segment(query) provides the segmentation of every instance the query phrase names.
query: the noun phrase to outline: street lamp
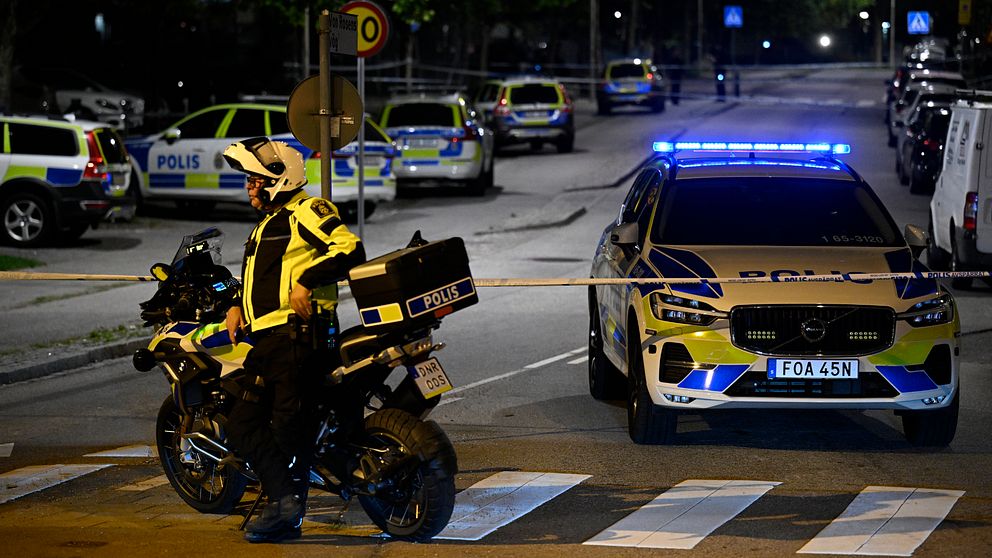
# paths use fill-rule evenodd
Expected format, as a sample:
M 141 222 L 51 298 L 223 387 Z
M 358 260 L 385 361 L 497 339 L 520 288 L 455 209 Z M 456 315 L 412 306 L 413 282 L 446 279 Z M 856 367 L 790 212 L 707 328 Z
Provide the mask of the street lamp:
M 866 11 L 863 11 L 859 12 L 859 17 L 863 20 L 867 21 L 869 18 L 869 13 Z
M 615 19 L 620 19 L 622 16 L 621 12 L 618 10 L 613 13 Z
M 831 38 L 827 35 L 821 35 L 819 39 L 819 43 L 821 47 L 826 48 L 830 46 L 831 44 Z
M 767 49 L 769 49 L 771 45 L 771 42 L 768 40 L 764 40 L 762 43 L 762 48 Z

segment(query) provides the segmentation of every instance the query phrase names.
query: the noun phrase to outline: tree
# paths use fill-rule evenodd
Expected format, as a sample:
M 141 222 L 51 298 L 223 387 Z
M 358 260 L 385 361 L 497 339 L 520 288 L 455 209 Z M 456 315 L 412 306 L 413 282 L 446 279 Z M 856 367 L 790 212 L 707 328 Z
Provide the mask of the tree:
M 0 27 L 0 113 L 11 108 L 12 104 L 12 81 L 14 44 L 17 31 L 17 0 L 0 0 L 0 20 L 4 21 Z

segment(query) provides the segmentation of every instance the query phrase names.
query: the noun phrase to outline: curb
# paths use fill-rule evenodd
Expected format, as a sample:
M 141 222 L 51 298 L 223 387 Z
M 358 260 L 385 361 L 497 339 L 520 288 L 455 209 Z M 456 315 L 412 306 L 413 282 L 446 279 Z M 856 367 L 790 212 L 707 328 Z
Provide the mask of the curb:
M 128 356 L 138 349 L 147 346 L 149 339 L 135 339 L 128 341 L 92 348 L 84 352 L 57 358 L 35 364 L 27 365 L 12 370 L 0 371 L 0 385 L 5 385 L 52 375 L 64 371 L 109 359 Z

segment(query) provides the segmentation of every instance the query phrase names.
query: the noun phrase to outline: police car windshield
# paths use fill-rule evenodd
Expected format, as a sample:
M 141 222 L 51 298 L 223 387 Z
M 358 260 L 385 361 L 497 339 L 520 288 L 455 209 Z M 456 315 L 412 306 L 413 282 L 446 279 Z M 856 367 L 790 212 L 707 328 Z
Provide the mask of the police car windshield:
M 655 244 L 679 245 L 838 246 L 904 246 L 904 242 L 890 216 L 873 192 L 858 182 L 825 179 L 747 177 L 735 178 L 676 180 L 664 188 L 652 226 L 651 241 Z
M 454 119 L 454 112 L 450 106 L 437 103 L 410 103 L 393 106 L 387 116 L 386 127 L 412 126 L 435 126 L 452 127 L 456 126 Z
M 632 77 L 643 78 L 645 74 L 645 71 L 643 66 L 639 64 L 632 64 L 620 64 L 612 66 L 610 70 L 610 78 L 613 79 Z
M 556 87 L 550 84 L 528 84 L 517 86 L 511 88 L 509 94 L 509 102 L 515 104 L 555 104 L 559 102 L 558 93 Z

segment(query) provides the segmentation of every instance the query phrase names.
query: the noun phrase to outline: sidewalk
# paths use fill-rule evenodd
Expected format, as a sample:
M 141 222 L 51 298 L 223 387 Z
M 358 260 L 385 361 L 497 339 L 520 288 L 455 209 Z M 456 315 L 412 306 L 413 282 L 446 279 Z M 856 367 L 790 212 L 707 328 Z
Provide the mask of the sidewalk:
M 104 343 L 79 343 L 71 345 L 37 349 L 28 349 L 23 352 L 3 356 L 0 365 L 0 386 L 48 376 L 102 361 L 131 355 L 139 348 L 146 347 L 151 334 Z

